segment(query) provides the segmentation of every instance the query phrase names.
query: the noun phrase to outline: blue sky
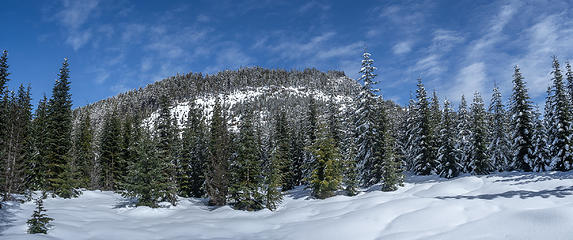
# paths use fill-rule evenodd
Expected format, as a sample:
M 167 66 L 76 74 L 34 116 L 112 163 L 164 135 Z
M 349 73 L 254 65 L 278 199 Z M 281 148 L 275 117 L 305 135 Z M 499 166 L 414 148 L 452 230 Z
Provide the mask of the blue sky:
M 296 69 L 315 67 L 321 70 L 335 69 L 345 71 L 350 77 L 357 78 L 362 50 L 366 47 L 373 55 L 383 96 L 403 104 L 407 103 L 410 92 L 414 90 L 417 77 L 422 77 L 428 90 L 437 90 L 441 96 L 457 102 L 462 93 L 470 97 L 476 89 L 488 100 L 495 80 L 507 98 L 511 89 L 512 65 L 519 64 L 530 89 L 530 94 L 538 100 L 543 99 L 550 78 L 551 56 L 556 55 L 562 61 L 570 59 L 573 53 L 573 3 L 569 1 L 436 1 L 178 1 L 79 0 L 28 1 L 4 0 L 0 9 L 0 49 L 8 49 L 12 89 L 21 83 L 31 83 L 35 102 L 40 99 L 43 93 L 49 94 L 58 70 L 64 57 L 70 57 L 74 107 L 81 106 L 179 73 L 194 72 L 213 73 L 222 70 L 256 65 L 271 68 Z

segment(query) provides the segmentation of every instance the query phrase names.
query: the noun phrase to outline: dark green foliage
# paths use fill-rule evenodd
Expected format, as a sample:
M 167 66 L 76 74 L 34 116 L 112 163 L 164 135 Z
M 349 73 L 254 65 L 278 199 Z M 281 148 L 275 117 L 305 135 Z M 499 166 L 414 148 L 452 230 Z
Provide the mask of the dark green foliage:
M 165 190 L 158 188 L 167 180 L 168 180 L 164 174 L 164 165 L 159 158 L 156 149 L 156 144 L 151 138 L 150 133 L 138 127 L 136 127 L 133 134 L 134 140 L 132 147 L 134 158 L 137 161 L 129 165 L 128 175 L 125 186 L 125 191 L 122 192 L 123 196 L 128 197 L 134 197 L 138 199 L 137 206 L 148 206 L 153 208 L 158 207 L 158 203 L 165 200 Z
M 134 135 L 133 137 L 134 126 L 133 125 L 135 121 L 133 117 L 128 116 L 123 119 L 123 126 L 121 130 L 120 151 L 120 160 L 117 165 L 118 170 L 118 174 L 116 178 L 118 189 L 123 190 L 126 183 L 127 182 L 126 177 L 128 173 L 128 169 L 130 164 L 132 164 L 136 161 L 134 152 L 132 146 L 134 143 Z
M 4 162 L 3 176 L 5 177 L 3 188 L 4 195 L 2 199 L 7 200 L 11 198 L 11 194 L 25 191 L 27 183 L 28 166 L 31 164 L 31 160 L 33 156 L 33 147 L 32 128 L 31 124 L 32 118 L 30 98 L 30 87 L 26 88 L 20 84 L 17 95 L 5 99 L 8 108 L 7 115 L 9 121 L 6 122 L 6 128 L 4 133 L 6 137 L 3 149 L 2 162 Z
M 221 104 L 217 97 L 215 104 L 211 121 L 209 145 L 208 147 L 209 151 L 205 177 L 206 187 L 206 191 L 209 198 L 209 205 L 222 206 L 226 204 L 229 182 L 229 160 L 231 156 L 229 151 L 230 139 L 225 118 L 222 114 Z
M 414 171 L 420 175 L 428 175 L 433 173 L 437 164 L 432 144 L 434 140 L 430 108 L 429 110 L 429 105 L 426 91 L 422 83 L 421 79 L 418 79 L 418 88 L 416 91 L 417 104 L 416 111 L 416 118 L 417 124 L 416 131 L 417 157 L 414 163 Z
M 4 50 L 0 59 L 0 187 L 0 191 L 4 191 L 5 181 L 7 180 L 5 174 L 8 170 L 7 166 L 7 157 L 8 135 L 9 110 L 10 103 L 9 102 L 9 95 L 6 89 L 6 85 L 9 80 L 8 76 L 11 74 L 8 71 L 7 55 L 7 51 Z M 5 194 L 0 193 L 3 197 Z
M 93 144 L 93 131 L 91 127 L 91 122 L 89 114 L 86 114 L 81 120 L 81 122 L 76 134 L 74 144 L 75 144 L 74 151 L 74 155 L 75 161 L 76 171 L 74 171 L 76 174 L 75 178 L 79 181 L 79 187 L 95 189 L 96 185 L 91 184 L 92 169 L 95 165 L 95 156 Z
M 120 190 L 120 181 L 123 176 L 125 176 L 125 172 L 120 167 L 124 165 L 121 158 L 121 123 L 118 116 L 114 113 L 112 113 L 105 118 L 105 119 L 100 137 L 100 151 L 99 162 L 101 166 L 101 186 L 103 190 Z
M 293 128 L 290 142 L 290 150 L 289 154 L 291 161 L 289 172 L 290 176 L 288 180 L 292 182 L 288 184 L 294 187 L 294 186 L 298 186 L 302 184 L 304 180 L 305 174 L 304 176 L 305 171 L 304 166 L 305 168 L 305 151 L 304 134 L 301 127 L 297 128 Z
M 45 213 L 46 211 L 43 206 L 43 196 L 40 196 L 36 201 L 36 208 L 33 214 L 29 220 L 27 221 L 28 227 L 27 233 L 32 234 L 36 234 L 40 233 L 47 234 L 48 231 L 50 226 L 50 222 L 54 220 L 53 218 L 48 217 Z
M 47 140 L 48 146 L 46 155 L 47 169 L 47 190 L 61 197 L 68 198 L 77 196 L 80 193 L 74 189 L 75 184 L 72 175 L 72 170 L 70 166 L 71 158 L 72 140 L 71 136 L 72 128 L 72 114 L 71 110 L 72 104 L 70 90 L 70 74 L 68 61 L 65 59 L 62 65 L 52 92 L 52 96 L 48 103 L 48 129 L 48 135 Z
M 534 111 L 534 124 L 535 128 L 533 134 L 534 138 L 533 140 L 535 149 L 534 154 L 535 157 L 532 163 L 532 170 L 538 172 L 545 171 L 549 169 L 551 161 L 551 144 L 549 144 L 548 131 L 546 126 L 550 124 L 546 115 L 546 119 L 540 119 L 540 115 L 539 111 Z
M 493 167 L 490 160 L 488 153 L 487 145 L 488 141 L 488 127 L 487 123 L 486 114 L 483 101 L 480 95 L 476 92 L 474 96 L 473 102 L 471 108 L 471 129 L 472 133 L 471 142 L 471 166 L 473 173 L 481 175 L 488 174 L 493 171 Z
M 291 159 L 289 154 L 291 146 L 290 145 L 290 140 L 288 124 L 286 115 L 286 111 L 281 111 L 277 117 L 276 122 L 275 137 L 275 149 L 273 153 L 273 156 L 279 163 L 280 168 L 282 176 L 282 190 L 286 191 L 290 190 L 294 188 L 294 174 L 291 170 Z
M 163 179 L 157 187 L 162 192 L 166 195 L 162 196 L 172 204 L 175 205 L 177 201 L 177 188 L 176 175 L 177 171 L 176 166 L 178 132 L 170 112 L 170 106 L 168 98 L 165 95 L 160 98 L 160 109 L 159 116 L 156 123 L 156 127 L 155 136 L 157 144 L 157 149 L 158 157 L 162 167 L 161 175 Z
M 311 151 L 314 157 L 315 161 L 313 165 L 313 169 L 310 182 L 313 196 L 320 199 L 324 199 L 333 196 L 340 186 L 342 182 L 342 173 L 343 173 L 341 156 L 339 150 L 336 146 L 332 137 L 326 127 L 322 127 L 320 133 L 319 137 L 311 147 Z
M 264 197 L 265 201 L 265 205 L 268 209 L 272 211 L 276 210 L 278 206 L 282 201 L 283 197 L 281 191 L 281 187 L 283 180 L 281 169 L 282 161 L 276 153 L 271 156 L 270 162 L 265 173 L 265 195 Z
M 455 113 L 452 109 L 448 100 L 444 101 L 444 111 L 443 111 L 439 138 L 440 142 L 440 147 L 438 150 L 438 160 L 440 163 L 439 170 L 439 174 L 441 177 L 450 178 L 456 177 L 460 174 L 461 166 L 458 161 L 456 147 L 456 132 Z
M 343 183 L 345 186 L 346 195 L 350 196 L 355 196 L 358 192 L 357 188 L 359 184 L 358 177 L 358 168 L 355 155 L 357 151 L 355 143 L 352 139 L 349 143 L 343 156 L 343 166 L 344 170 L 343 174 L 344 176 Z
M 251 211 L 262 209 L 264 204 L 263 199 L 263 194 L 261 193 L 263 181 L 261 173 L 261 168 L 262 164 L 260 160 L 260 155 L 256 132 L 253 124 L 254 118 L 252 110 L 248 110 L 244 112 L 239 125 L 239 133 L 237 155 L 234 165 L 232 167 L 233 182 L 230 187 L 229 191 L 231 198 L 235 200 L 234 206 L 238 209 Z
M 49 150 L 48 139 L 48 127 L 47 104 L 47 99 L 45 95 L 39 103 L 35 113 L 35 117 L 32 123 L 33 140 L 34 156 L 30 160 L 28 168 L 28 188 L 32 190 L 47 189 L 46 174 L 47 170 L 46 157 Z
M 403 186 L 403 181 L 404 177 L 401 169 L 400 162 L 395 151 L 396 147 L 396 143 L 394 139 L 389 130 L 386 130 L 384 136 L 384 144 L 381 146 L 384 148 L 384 152 L 382 164 L 383 164 L 382 173 L 382 177 L 383 183 L 381 189 L 383 191 L 394 191 L 398 189 L 398 186 Z
M 182 138 L 182 150 L 178 168 L 179 170 L 179 191 L 182 196 L 187 197 L 202 197 L 205 193 L 204 185 L 205 179 L 204 173 L 207 160 L 207 151 L 206 128 L 203 118 L 202 109 L 195 105 L 194 100 L 190 100 L 191 105 L 186 125 L 183 131 Z
M 512 159 L 512 169 L 524 171 L 528 172 L 532 170 L 530 165 L 532 160 L 534 158 L 533 154 L 534 150 L 532 132 L 533 134 L 532 108 L 531 101 L 528 95 L 526 86 L 518 66 L 515 66 L 514 70 L 513 89 L 511 100 L 510 112 L 512 116 L 511 122 L 513 143 L 512 144 L 512 150 L 513 154 Z

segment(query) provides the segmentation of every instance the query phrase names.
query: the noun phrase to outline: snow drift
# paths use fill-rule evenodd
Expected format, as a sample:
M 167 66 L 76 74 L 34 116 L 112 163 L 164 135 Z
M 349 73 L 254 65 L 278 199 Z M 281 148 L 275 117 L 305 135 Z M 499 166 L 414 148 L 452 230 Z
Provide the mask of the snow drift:
M 204 239 L 416 239 L 571 239 L 573 230 L 570 226 L 573 221 L 573 173 L 548 172 L 544 173 L 503 173 L 486 176 L 464 176 L 450 180 L 441 179 L 435 176 L 426 177 L 414 176 L 408 177 L 405 186 L 394 192 L 379 192 L 375 187 L 355 197 L 338 196 L 323 200 L 308 198 L 308 191 L 302 188 L 289 192 L 278 210 L 274 212 L 266 210 L 255 212 L 236 211 L 229 207 L 211 208 L 204 206 L 204 199 L 181 199 L 178 206 L 153 209 L 146 207 L 130 207 L 129 202 L 113 192 L 87 191 L 77 199 L 46 199 L 45 204 L 49 216 L 55 218 L 54 225 L 47 235 L 26 235 L 26 221 L 32 213 L 35 206 L 32 201 L 21 204 L 12 203 L 1 212 L 0 239 Z

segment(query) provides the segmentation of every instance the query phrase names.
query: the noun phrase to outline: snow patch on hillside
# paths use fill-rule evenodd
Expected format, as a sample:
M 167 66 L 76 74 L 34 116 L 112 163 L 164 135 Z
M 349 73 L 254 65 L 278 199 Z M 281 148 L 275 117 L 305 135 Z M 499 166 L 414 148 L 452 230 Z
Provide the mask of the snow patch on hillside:
M 334 102 L 340 105 L 340 111 L 344 111 L 348 103 L 354 101 L 350 96 L 340 95 L 335 95 L 317 90 L 312 90 L 302 87 L 267 86 L 254 88 L 250 87 L 227 94 L 210 95 L 197 97 L 194 103 L 204 109 L 203 113 L 207 120 L 211 119 L 212 111 L 217 97 L 220 102 L 227 110 L 227 114 L 231 116 L 231 110 L 237 104 L 242 104 L 255 101 L 257 98 L 270 95 L 296 97 L 312 97 L 319 101 L 328 102 L 332 96 Z M 183 128 L 187 118 L 190 107 L 190 101 L 177 102 L 170 110 L 171 114 L 175 119 L 179 128 Z M 152 113 L 150 117 L 143 120 L 143 125 L 153 129 L 154 124 L 159 116 L 159 110 Z M 240 119 L 229 119 L 229 125 L 232 126 Z
M 25 220 L 32 214 L 34 203 L 28 202 L 0 211 L 1 220 L 0 231 L 4 228 L 2 239 L 142 239 L 385 239 L 571 239 L 573 231 L 570 225 L 573 221 L 573 173 L 548 172 L 544 173 L 504 173 L 487 176 L 463 176 L 449 181 L 435 176 L 408 176 L 405 186 L 394 192 L 382 192 L 375 190 L 352 197 L 337 196 L 324 200 L 308 198 L 308 190 L 299 188 L 289 192 L 276 212 L 266 210 L 251 212 L 234 210 L 228 206 L 217 208 L 206 207 L 204 199 L 180 199 L 179 205 L 165 208 L 131 207 L 121 196 L 111 192 L 87 191 L 77 199 L 46 199 L 45 204 L 49 216 L 55 218 L 54 226 L 47 235 L 27 236 Z

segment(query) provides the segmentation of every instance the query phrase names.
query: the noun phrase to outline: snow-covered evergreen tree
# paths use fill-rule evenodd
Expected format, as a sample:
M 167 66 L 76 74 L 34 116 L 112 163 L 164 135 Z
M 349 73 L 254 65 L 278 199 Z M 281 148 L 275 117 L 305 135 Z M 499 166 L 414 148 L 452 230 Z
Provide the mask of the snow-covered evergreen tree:
M 158 156 L 162 169 L 162 177 L 164 181 L 157 186 L 157 190 L 162 194 L 162 198 L 166 201 L 168 201 L 172 204 L 175 205 L 177 201 L 177 184 L 176 180 L 177 172 L 176 168 L 177 154 L 177 147 L 178 133 L 177 129 L 174 125 L 174 121 L 171 115 L 169 101 L 166 95 L 160 96 L 160 110 L 155 129 L 156 129 L 155 137 Z
M 533 134 L 534 150 L 534 157 L 532 164 L 532 170 L 537 172 L 541 172 L 546 171 L 550 167 L 551 155 L 550 151 L 551 147 L 548 141 L 548 132 L 546 127 L 547 125 L 548 119 L 540 119 L 540 113 L 536 110 L 534 113 L 534 126 L 535 126 Z
M 493 171 L 493 167 L 491 163 L 487 148 L 488 140 L 488 125 L 486 113 L 483 100 L 481 96 L 478 92 L 475 92 L 473 102 L 471 108 L 471 151 L 470 168 L 472 169 L 472 173 L 483 175 L 488 174 Z
M 501 93 L 497 87 L 494 87 L 489 108 L 489 116 L 490 142 L 488 148 L 492 165 L 496 171 L 502 171 L 508 170 L 511 155 L 510 152 L 510 142 L 508 130 L 509 129 L 508 122 L 508 118 L 502 101 L 502 97 Z
M 553 84 L 547 98 L 550 115 L 548 119 L 550 121 L 549 128 L 549 141 L 551 145 L 552 165 L 555 170 L 564 171 L 571 170 L 573 162 L 573 154 L 572 143 L 573 129 L 571 129 L 572 117 L 572 110 L 566 87 L 563 81 L 563 76 L 557 58 L 553 57 L 553 67 L 552 76 Z
M 205 178 L 205 174 L 204 173 L 207 160 L 207 141 L 206 136 L 207 132 L 203 116 L 203 109 L 196 105 L 194 100 L 192 100 L 188 114 L 187 121 L 183 130 L 182 139 L 182 147 L 180 163 L 178 168 L 180 172 L 179 189 L 181 195 L 188 197 L 203 197 L 205 190 L 204 186 Z
M 427 94 L 421 79 L 418 79 L 416 94 L 416 120 L 417 124 L 415 127 L 415 135 L 416 142 L 412 142 L 415 144 L 417 156 L 414 163 L 414 173 L 421 175 L 428 175 L 434 173 L 437 165 L 436 159 L 432 146 L 434 136 L 431 121 L 431 116 Z
M 234 206 L 238 209 L 251 211 L 255 210 L 259 210 L 263 208 L 263 196 L 261 192 L 263 185 L 261 170 L 260 154 L 254 126 L 253 122 L 254 118 L 253 113 L 251 109 L 247 109 L 241 117 L 241 121 L 239 127 L 239 132 L 237 156 L 235 163 L 231 168 L 233 177 L 233 182 L 230 186 L 229 191 L 231 198 L 235 200 Z
M 573 105 L 573 71 L 571 66 L 569 62 L 566 63 L 566 67 L 567 89 L 570 100 L 570 103 L 572 107 Z
M 471 147 L 471 138 L 472 134 L 471 129 L 471 122 L 470 115 L 468 111 L 467 104 L 465 97 L 462 95 L 458 111 L 457 121 L 456 126 L 457 136 L 456 145 L 455 150 L 456 148 L 458 162 L 462 167 L 461 172 L 471 172 L 472 170 L 470 165 Z
M 377 68 L 373 66 L 373 60 L 370 53 L 364 51 L 363 55 L 362 66 L 360 72 L 362 74 L 358 81 L 362 81 L 363 83 L 362 89 L 356 100 L 357 102 L 357 108 L 355 112 L 356 117 L 355 119 L 356 133 L 357 157 L 356 161 L 359 165 L 362 173 L 361 176 L 363 185 L 367 185 L 371 183 L 371 179 L 368 178 L 371 176 L 371 171 L 375 162 L 374 155 L 376 140 L 376 128 L 377 113 L 376 109 L 378 105 L 378 94 L 379 90 L 374 87 L 378 83 L 375 79 L 376 75 L 374 72 Z
M 415 160 L 418 155 L 417 148 L 418 137 L 417 130 L 418 131 L 416 119 L 416 104 L 414 99 L 410 95 L 409 103 L 407 107 L 405 107 L 404 113 L 400 122 L 398 143 L 400 147 L 401 157 L 403 163 L 402 164 L 407 171 L 413 171 L 414 165 Z
M 532 119 L 533 117 L 532 106 L 525 83 L 518 66 L 514 67 L 513 91 L 511 99 L 510 111 L 511 117 L 511 129 L 513 142 L 511 147 L 512 157 L 512 169 L 524 171 L 531 171 L 531 162 L 534 158 L 533 154 L 534 150 L 532 133 L 534 128 Z
M 448 100 L 444 100 L 444 109 L 442 115 L 442 120 L 440 126 L 440 133 L 439 137 L 440 147 L 438 150 L 438 160 L 440 164 L 438 168 L 441 177 L 450 178 L 457 177 L 460 172 L 462 167 L 458 161 L 458 155 L 456 147 L 456 140 L 457 138 L 455 114 L 452 109 Z
M 222 109 L 219 98 L 216 98 L 213 114 L 211 119 L 208 160 L 205 175 L 206 181 L 206 190 L 209 197 L 209 205 L 222 206 L 226 204 L 229 182 L 229 174 L 228 172 L 230 155 L 229 148 L 230 140 L 226 120 L 222 113 Z

